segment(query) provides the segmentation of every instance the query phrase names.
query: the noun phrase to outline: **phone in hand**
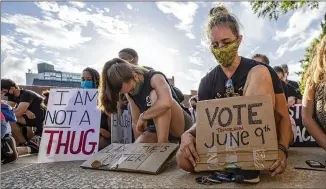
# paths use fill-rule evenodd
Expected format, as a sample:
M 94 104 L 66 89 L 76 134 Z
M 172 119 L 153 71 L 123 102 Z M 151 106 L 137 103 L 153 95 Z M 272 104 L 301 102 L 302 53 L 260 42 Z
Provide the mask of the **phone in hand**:
M 313 168 L 325 168 L 325 165 L 324 165 L 318 161 L 312 160 L 306 160 L 307 165 L 308 165 Z

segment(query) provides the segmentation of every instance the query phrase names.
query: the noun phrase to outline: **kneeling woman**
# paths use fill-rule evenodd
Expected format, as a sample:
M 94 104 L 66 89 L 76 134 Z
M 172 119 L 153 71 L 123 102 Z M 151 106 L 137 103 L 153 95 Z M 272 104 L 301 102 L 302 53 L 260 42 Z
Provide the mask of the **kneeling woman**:
M 181 108 L 180 103 L 174 92 L 171 88 L 165 75 L 160 72 L 150 71 L 142 67 L 135 66 L 119 58 L 114 58 L 104 65 L 101 77 L 100 96 L 101 108 L 108 113 L 116 113 L 119 93 L 124 93 L 126 96 L 131 106 L 132 122 L 133 129 L 136 140 L 135 143 L 165 143 L 175 139 L 179 139 L 184 132 L 186 130 L 192 126 L 192 121 L 190 116 Z

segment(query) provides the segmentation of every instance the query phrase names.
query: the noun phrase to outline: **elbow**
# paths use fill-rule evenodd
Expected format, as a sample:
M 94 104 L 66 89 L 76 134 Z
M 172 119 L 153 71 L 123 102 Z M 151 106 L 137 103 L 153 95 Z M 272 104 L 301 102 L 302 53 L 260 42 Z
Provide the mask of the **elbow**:
M 162 109 L 164 109 L 166 111 L 170 109 L 171 109 L 171 108 L 173 104 L 173 99 L 172 98 L 167 100 L 161 104 Z

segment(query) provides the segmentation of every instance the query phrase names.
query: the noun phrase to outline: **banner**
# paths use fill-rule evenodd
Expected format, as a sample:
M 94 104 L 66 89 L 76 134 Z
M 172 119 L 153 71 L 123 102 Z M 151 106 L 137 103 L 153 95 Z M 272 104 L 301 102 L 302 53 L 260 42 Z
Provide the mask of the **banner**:
M 61 161 L 84 160 L 95 154 L 98 150 L 100 123 L 100 112 L 97 108 L 97 96 L 98 94 L 97 89 L 51 89 L 50 92 L 44 127 L 39 151 L 38 158 L 38 162 L 52 162 Z
M 127 110 L 124 110 L 122 114 L 123 115 L 113 114 L 112 113 L 111 120 L 111 143 L 118 143 L 125 144 L 132 143 L 132 123 L 131 114 L 130 116 Z
M 164 169 L 165 165 L 173 156 L 177 149 L 179 145 L 172 143 L 134 143 L 130 144 L 112 144 L 108 146 L 102 150 L 98 153 L 91 157 L 80 166 L 86 168 L 99 169 L 103 170 L 116 171 L 141 172 L 141 173 L 156 174 L 161 173 Z
M 200 160 L 195 167 L 195 171 L 222 170 L 227 166 L 231 166 L 240 168 L 244 170 L 267 170 L 278 158 L 278 150 L 276 129 L 271 95 L 263 96 L 245 96 L 202 101 L 197 102 L 197 112 L 196 147 Z
M 290 116 L 295 120 L 296 128 L 296 134 L 294 143 L 291 145 L 289 146 L 296 147 L 319 147 L 319 146 L 315 141 L 313 137 L 311 136 L 303 125 L 302 120 L 302 105 L 300 104 L 296 104 L 289 108 L 289 110 Z

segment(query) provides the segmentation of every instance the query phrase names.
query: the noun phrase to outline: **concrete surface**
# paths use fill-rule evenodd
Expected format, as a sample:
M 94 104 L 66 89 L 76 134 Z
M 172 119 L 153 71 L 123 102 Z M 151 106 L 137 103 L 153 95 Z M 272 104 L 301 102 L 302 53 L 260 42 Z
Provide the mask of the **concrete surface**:
M 13 164 L 2 165 L 1 170 L 1 188 L 79 188 L 233 188 L 237 187 L 264 188 L 326 188 L 326 172 L 322 171 L 315 171 L 294 169 L 295 164 L 309 159 L 313 159 L 325 162 L 326 156 L 326 152 L 320 148 L 291 148 L 288 166 L 286 172 L 275 177 L 270 177 L 268 173 L 260 174 L 261 182 L 254 185 L 246 184 L 226 183 L 211 185 L 201 185 L 196 183 L 195 178 L 202 175 L 207 175 L 207 173 L 191 174 L 185 172 L 176 167 L 175 159 L 169 164 L 164 172 L 158 175 L 150 175 L 135 173 L 119 172 L 83 169 L 79 167 L 82 161 L 68 162 L 64 162 L 41 164 L 36 163 L 37 156 L 31 156 L 23 157 Z

